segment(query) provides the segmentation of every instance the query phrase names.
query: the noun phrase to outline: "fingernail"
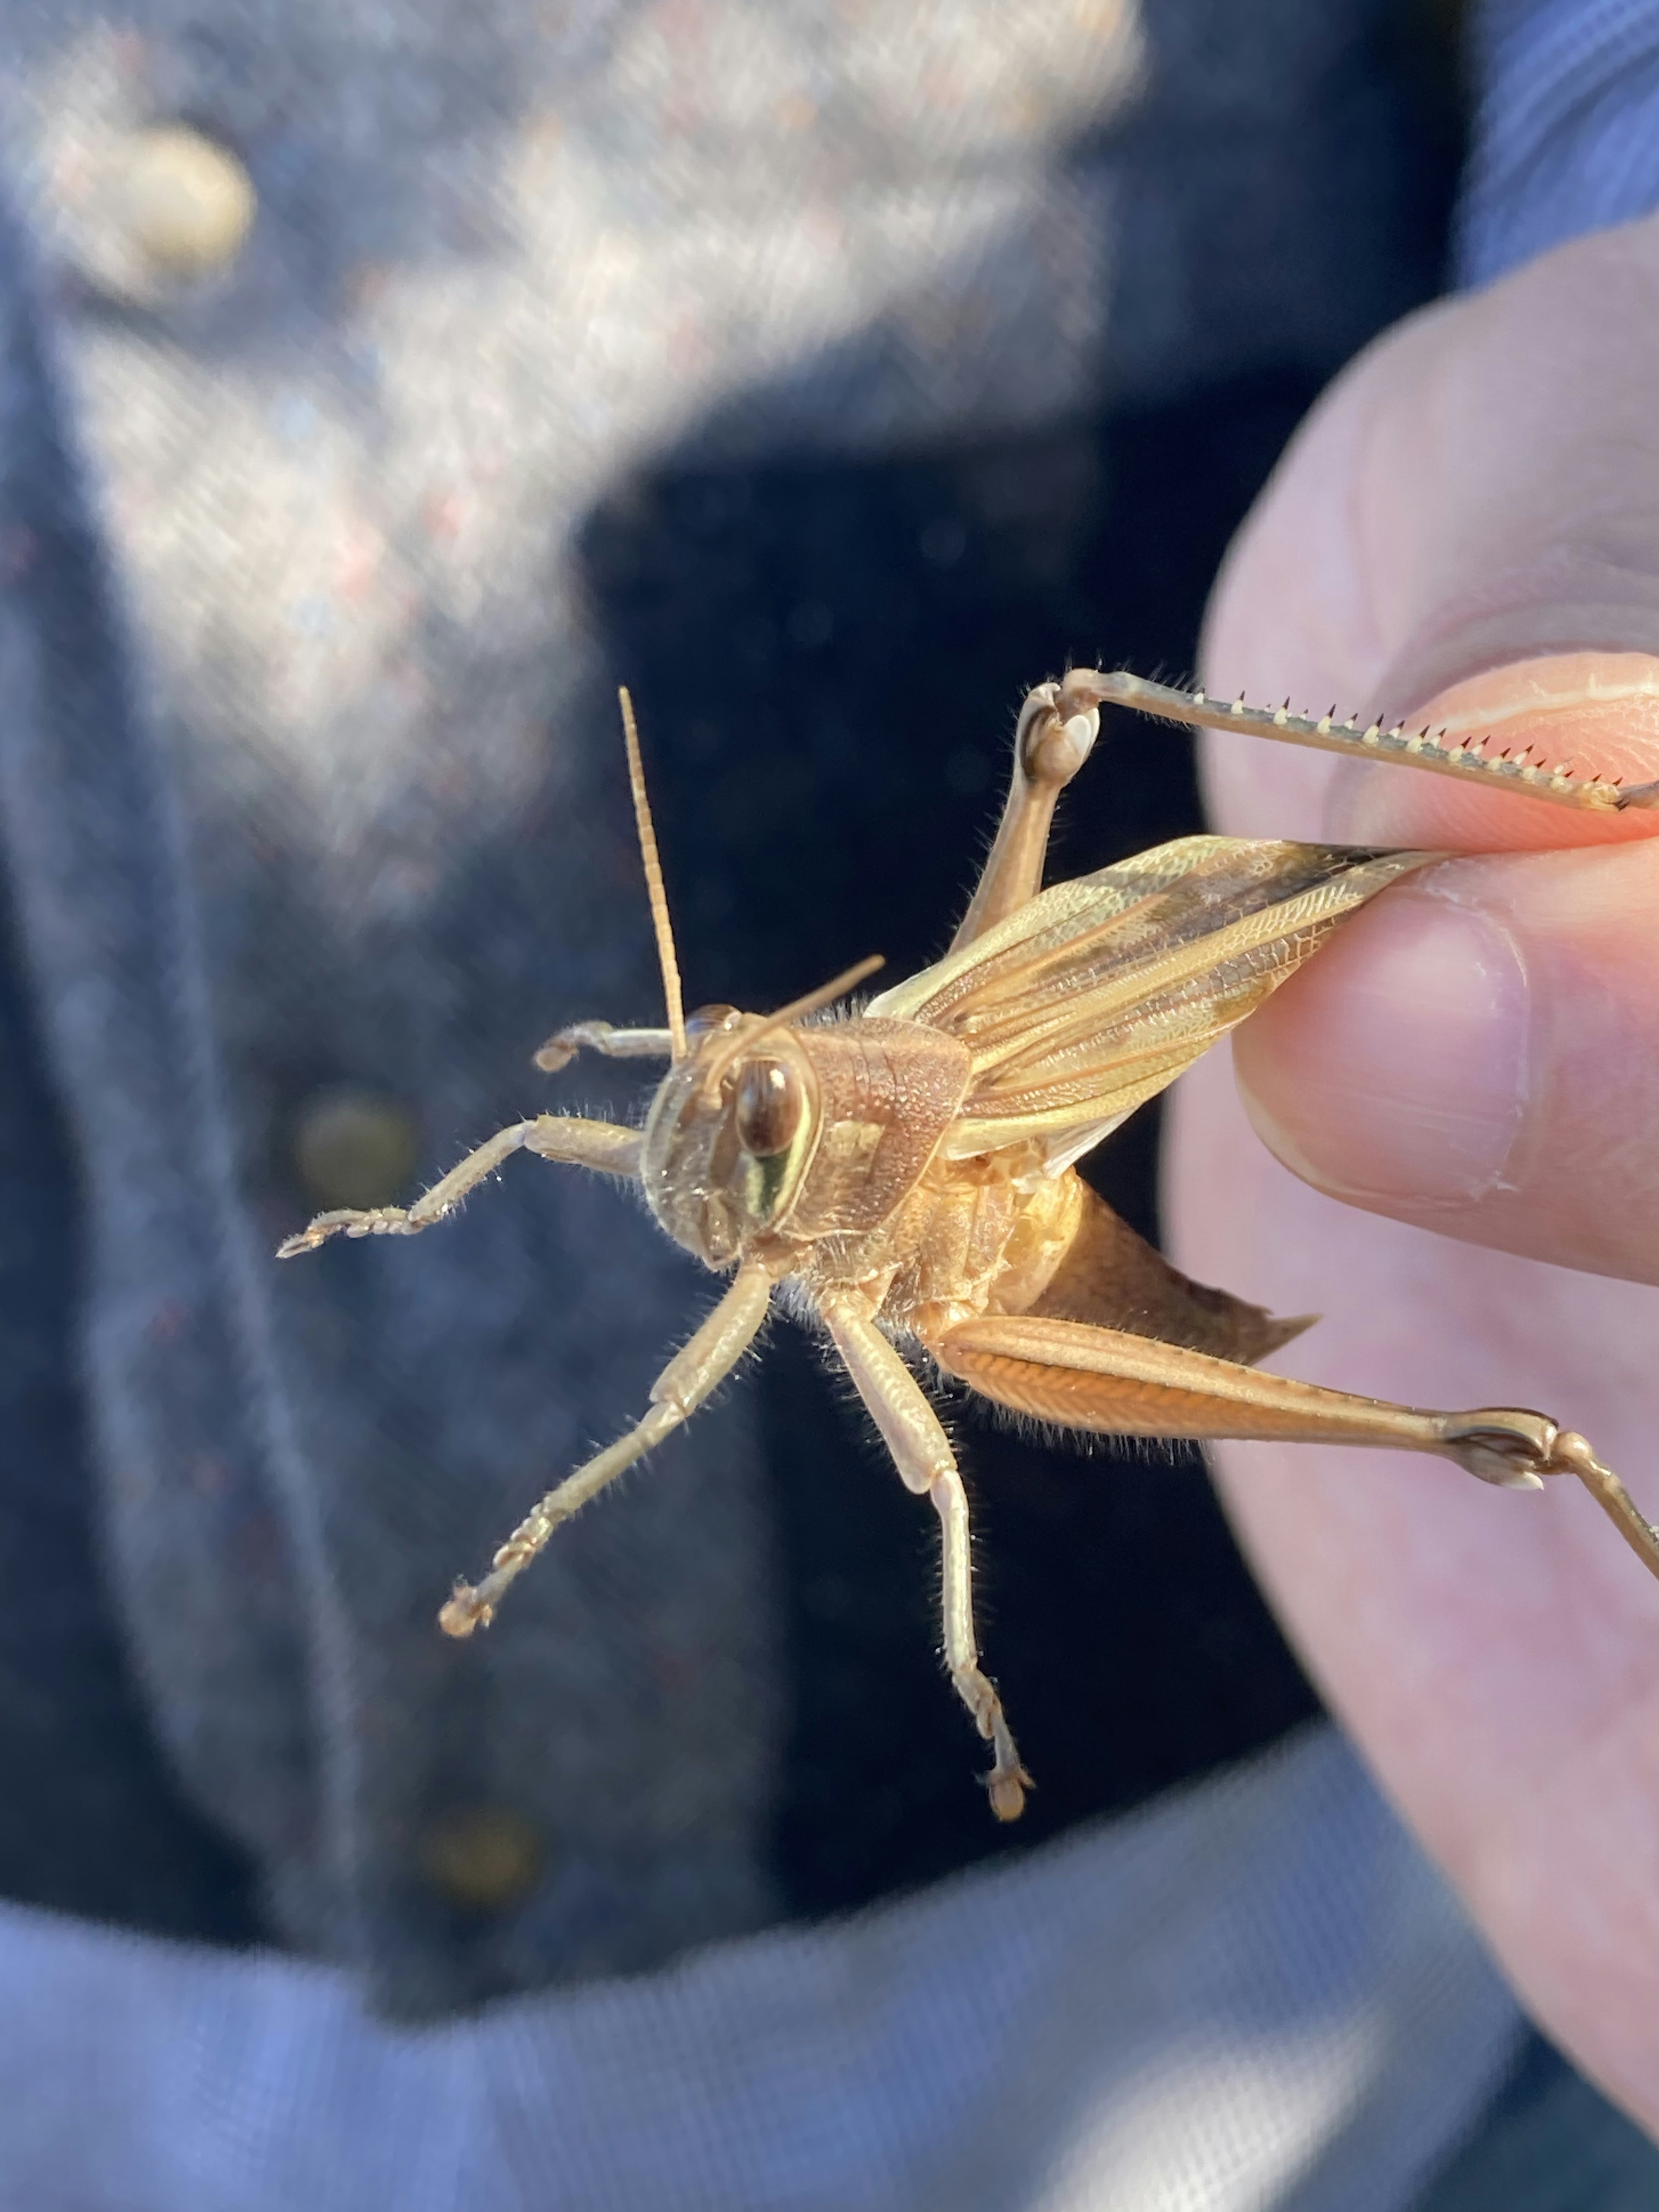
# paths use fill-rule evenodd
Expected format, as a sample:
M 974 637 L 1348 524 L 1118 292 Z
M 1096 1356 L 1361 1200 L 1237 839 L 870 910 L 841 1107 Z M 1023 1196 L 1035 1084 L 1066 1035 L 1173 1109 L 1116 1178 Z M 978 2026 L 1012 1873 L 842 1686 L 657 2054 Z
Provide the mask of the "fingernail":
M 1236 1054 L 1246 1108 L 1259 1133 L 1286 1165 L 1319 1188 L 1353 1201 L 1426 1209 L 1465 1207 L 1502 1183 L 1527 1108 L 1528 1012 L 1524 965 L 1513 936 L 1499 919 L 1453 897 L 1416 889 L 1397 891 L 1349 923 L 1298 978 L 1294 995 L 1270 1006 L 1239 1033 Z

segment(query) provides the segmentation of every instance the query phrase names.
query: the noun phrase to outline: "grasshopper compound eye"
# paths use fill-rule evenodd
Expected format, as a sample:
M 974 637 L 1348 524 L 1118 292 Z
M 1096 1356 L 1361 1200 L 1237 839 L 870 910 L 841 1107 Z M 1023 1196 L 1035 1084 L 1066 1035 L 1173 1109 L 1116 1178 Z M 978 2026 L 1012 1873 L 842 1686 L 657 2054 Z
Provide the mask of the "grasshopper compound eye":
M 749 1157 L 763 1160 L 786 1152 L 798 1133 L 806 1106 L 804 1088 L 796 1073 L 780 1060 L 769 1059 L 751 1060 L 743 1071 L 738 1086 L 735 1105 L 735 1128 L 739 1143 Z

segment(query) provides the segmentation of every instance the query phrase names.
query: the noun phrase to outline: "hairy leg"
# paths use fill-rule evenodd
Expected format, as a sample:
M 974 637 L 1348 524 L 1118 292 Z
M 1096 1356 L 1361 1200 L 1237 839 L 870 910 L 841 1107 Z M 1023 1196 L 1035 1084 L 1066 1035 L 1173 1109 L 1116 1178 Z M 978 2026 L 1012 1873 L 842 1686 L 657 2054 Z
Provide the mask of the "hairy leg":
M 1483 1480 L 1510 1488 L 1539 1488 L 1544 1477 L 1571 1473 L 1585 1486 L 1650 1570 L 1659 1575 L 1659 1533 L 1641 1515 L 1615 1474 L 1595 1460 L 1585 1439 L 1538 1413 L 1516 1408 L 1484 1408 L 1453 1413 L 1426 1411 L 1334 1391 L 1123 1332 L 1030 1316 L 981 1318 L 946 1332 L 928 1347 L 943 1369 L 997 1404 L 1061 1425 L 1097 1432 L 1207 1439 L 1264 1439 L 1390 1447 L 1446 1456 Z
M 901 1358 L 873 1324 L 860 1300 L 830 1296 L 822 1300 L 820 1310 L 836 1346 L 909 1490 L 930 1498 L 940 1519 L 942 1535 L 942 1612 L 945 1661 L 952 1683 L 983 1738 L 993 1745 L 995 1763 L 987 1782 L 993 1812 L 1003 1821 L 1018 1818 L 1030 1779 L 1023 1766 L 995 1689 L 980 1666 L 973 1619 L 971 1541 L 968 1502 L 958 1469 L 939 1418 Z
M 590 1019 L 567 1025 L 550 1037 L 532 1056 L 533 1065 L 544 1073 L 557 1073 L 584 1048 L 610 1058 L 672 1058 L 672 1036 L 668 1030 L 619 1028 L 602 1020 Z
M 1472 783 L 1495 786 L 1571 807 L 1605 813 L 1659 807 L 1659 781 L 1625 784 L 1597 776 L 1580 777 L 1558 762 L 1487 749 L 1488 738 L 1478 727 L 1458 729 L 1427 722 L 1416 730 L 1401 722 L 1337 719 L 1336 708 L 1320 717 L 1291 712 L 1288 700 L 1279 708 L 1248 706 L 1242 694 L 1231 702 L 1158 684 L 1121 671 L 1073 670 L 1054 690 L 1057 716 L 1109 702 L 1129 707 L 1154 718 L 1197 728 L 1243 730 L 1291 744 L 1367 759 L 1389 758 Z
M 623 1177 L 638 1177 L 641 1142 L 640 1132 L 606 1123 L 550 1114 L 501 1129 L 471 1152 L 408 1208 L 337 1209 L 321 1214 L 278 1248 L 277 1257 L 286 1259 L 316 1249 L 331 1237 L 406 1236 L 418 1233 L 453 1212 L 467 1194 L 514 1152 L 526 1149 L 553 1161 L 580 1165 Z
M 742 1266 L 720 1300 L 682 1350 L 672 1359 L 652 1388 L 650 1409 L 641 1420 L 548 1492 L 493 1556 L 492 1571 L 477 1585 L 459 1584 L 440 1613 L 440 1625 L 451 1637 L 465 1638 L 477 1626 L 489 1625 L 507 1587 L 545 1545 L 556 1529 L 691 1415 L 732 1370 L 758 1333 L 767 1316 L 773 1279 L 763 1262 L 750 1261 Z
M 1047 846 L 1058 795 L 1087 760 L 1099 731 L 1098 708 L 1085 700 L 1057 706 L 1060 688 L 1050 683 L 1033 690 L 1024 703 L 1016 730 L 1010 787 L 996 836 L 969 906 L 949 949 L 954 951 L 977 938 L 1032 898 L 1041 889 Z

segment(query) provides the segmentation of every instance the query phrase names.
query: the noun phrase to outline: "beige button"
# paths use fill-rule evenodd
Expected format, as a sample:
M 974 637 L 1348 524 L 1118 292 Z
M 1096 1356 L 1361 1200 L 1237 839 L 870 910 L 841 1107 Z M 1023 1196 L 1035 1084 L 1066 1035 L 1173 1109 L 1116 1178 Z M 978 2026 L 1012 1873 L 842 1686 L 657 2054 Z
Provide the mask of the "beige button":
M 292 1148 L 294 1169 L 306 1194 L 321 1209 L 348 1207 L 365 1208 L 392 1204 L 401 1196 L 413 1172 L 418 1152 L 418 1134 L 413 1117 L 402 1105 L 381 1093 L 343 1085 L 319 1091 L 303 1102 L 295 1118 Z
M 107 134 L 76 161 L 60 163 L 54 173 L 56 223 L 59 248 L 92 285 L 107 296 L 151 307 L 228 271 L 244 246 L 257 210 L 256 193 L 246 171 L 230 149 L 186 125 L 168 124 Z
M 543 1838 L 531 1821 L 509 1808 L 486 1807 L 459 1808 L 441 1818 L 428 1832 L 421 1845 L 420 1863 L 428 1881 L 449 1903 L 465 1911 L 498 1912 L 524 1899 L 539 1881 L 546 1855 Z
M 129 239 L 159 277 L 191 283 L 225 271 L 240 253 L 258 205 L 252 185 L 244 167 L 228 149 L 185 125 L 155 126 L 134 134 L 116 161 L 117 200 Z

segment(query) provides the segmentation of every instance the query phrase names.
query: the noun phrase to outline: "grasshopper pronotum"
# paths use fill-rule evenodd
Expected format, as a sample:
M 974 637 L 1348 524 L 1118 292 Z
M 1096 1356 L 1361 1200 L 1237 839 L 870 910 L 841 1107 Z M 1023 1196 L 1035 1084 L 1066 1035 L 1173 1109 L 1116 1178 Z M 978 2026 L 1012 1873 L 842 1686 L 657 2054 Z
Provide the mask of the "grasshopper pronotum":
M 715 1006 L 686 1018 L 631 707 L 622 694 L 629 773 L 667 1006 L 666 1029 L 618 1029 L 592 1020 L 560 1030 L 535 1056 L 551 1073 L 580 1050 L 670 1060 L 640 1129 L 547 1114 L 499 1131 L 409 1207 L 327 1212 L 280 1248 L 288 1258 L 334 1236 L 411 1235 L 436 1223 L 515 1150 L 637 1181 L 663 1229 L 730 1281 L 716 1306 L 657 1380 L 643 1419 L 544 1496 L 501 1547 L 478 1585 L 459 1584 L 439 1618 L 455 1637 L 490 1621 L 507 1587 L 562 1523 L 690 1416 L 733 1369 L 764 1324 L 774 1293 L 834 1346 L 909 1489 L 931 1498 L 943 1524 L 943 1651 L 951 1681 L 994 1755 L 987 1788 L 998 1818 L 1018 1818 L 1030 1780 L 975 1644 L 967 1498 L 947 1436 L 914 1370 L 936 1373 L 1014 1413 L 1070 1429 L 1152 1437 L 1319 1440 L 1429 1451 L 1501 1486 L 1536 1487 L 1546 1474 L 1577 1475 L 1656 1574 L 1659 1535 L 1580 1436 L 1529 1410 L 1433 1413 L 1259 1373 L 1253 1364 L 1307 1327 L 1188 1280 L 1133 1233 L 1080 1179 L 1073 1164 L 1292 974 L 1349 912 L 1441 854 L 1193 836 L 1042 891 L 1042 872 L 1055 799 L 1090 755 L 1106 702 L 1194 726 L 1246 726 L 1287 740 L 1499 782 L 1565 805 L 1602 809 L 1659 805 L 1659 783 L 1628 790 L 1431 735 L 1226 704 L 1117 674 L 1075 670 L 1029 695 L 1018 721 L 1011 786 L 997 836 L 963 921 L 943 960 L 846 1013 L 834 1004 L 880 963 L 871 959 L 770 1016 Z

